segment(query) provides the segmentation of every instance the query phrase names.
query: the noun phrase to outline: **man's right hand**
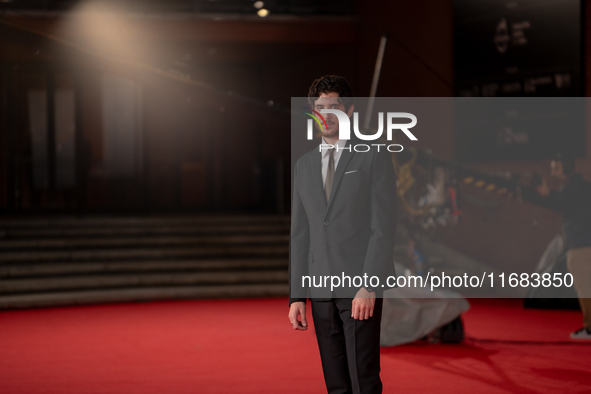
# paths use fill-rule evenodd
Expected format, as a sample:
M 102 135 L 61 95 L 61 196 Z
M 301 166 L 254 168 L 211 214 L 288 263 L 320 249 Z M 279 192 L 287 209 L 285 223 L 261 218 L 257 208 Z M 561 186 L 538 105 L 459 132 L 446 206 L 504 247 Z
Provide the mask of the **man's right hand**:
M 293 328 L 296 330 L 300 330 L 302 331 L 307 330 L 308 326 L 306 318 L 306 302 L 294 302 L 290 305 L 289 318 Z M 297 319 L 301 316 L 301 320 Z

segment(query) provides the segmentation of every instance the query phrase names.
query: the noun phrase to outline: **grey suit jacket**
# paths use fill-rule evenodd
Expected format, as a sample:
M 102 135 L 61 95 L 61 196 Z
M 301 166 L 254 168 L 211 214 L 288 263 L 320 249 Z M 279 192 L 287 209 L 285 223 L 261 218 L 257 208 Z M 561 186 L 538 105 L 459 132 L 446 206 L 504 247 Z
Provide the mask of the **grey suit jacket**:
M 308 296 L 313 299 L 347 298 L 354 297 L 360 287 L 353 284 L 331 290 L 330 286 L 318 286 L 320 277 L 348 275 L 353 283 L 353 276 L 377 276 L 381 284 L 373 289 L 379 292 L 389 288 L 386 282 L 387 276 L 395 276 L 393 254 L 396 223 L 396 181 L 391 154 L 381 145 L 379 153 L 376 146 L 367 152 L 343 151 L 336 169 L 330 199 L 326 202 L 321 173 L 321 152 L 316 148 L 303 156 L 295 163 L 291 221 L 289 278 L 290 282 L 290 302 L 305 301 Z M 309 276 L 317 280 L 310 285 L 302 283 L 302 276 Z M 346 145 L 365 143 L 357 139 L 350 139 Z

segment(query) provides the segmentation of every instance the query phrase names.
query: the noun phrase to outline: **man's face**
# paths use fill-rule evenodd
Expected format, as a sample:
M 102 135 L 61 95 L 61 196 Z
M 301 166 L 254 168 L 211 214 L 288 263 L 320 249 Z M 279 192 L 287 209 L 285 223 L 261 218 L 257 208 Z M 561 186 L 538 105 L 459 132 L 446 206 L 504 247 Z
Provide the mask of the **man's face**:
M 327 93 L 321 93 L 319 98 L 314 102 L 314 109 L 320 113 L 325 120 L 328 127 L 328 131 L 323 122 L 321 122 L 322 126 L 320 130 L 324 138 L 338 138 L 339 128 L 339 124 L 336 115 L 332 114 L 323 114 L 319 111 L 322 109 L 336 109 L 347 113 L 348 117 L 352 116 L 354 109 L 352 104 L 346 112 L 345 110 L 345 105 L 340 102 L 338 93 L 332 92 Z
M 564 173 L 563 165 L 562 161 L 558 160 L 552 160 L 550 164 L 550 169 L 551 169 L 550 173 L 552 177 L 560 181 L 562 181 L 567 177 Z

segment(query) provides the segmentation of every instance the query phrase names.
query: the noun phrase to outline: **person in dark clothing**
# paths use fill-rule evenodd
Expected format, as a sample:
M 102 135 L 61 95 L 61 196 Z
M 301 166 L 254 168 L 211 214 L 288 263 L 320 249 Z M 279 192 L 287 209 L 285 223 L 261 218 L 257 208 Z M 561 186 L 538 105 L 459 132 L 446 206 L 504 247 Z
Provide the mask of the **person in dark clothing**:
M 545 180 L 536 188 L 538 192 L 547 202 L 550 207 L 561 212 L 567 252 L 567 266 L 573 277 L 575 288 L 577 292 L 584 319 L 584 327 L 572 333 L 570 337 L 574 339 L 591 340 L 591 182 L 585 180 L 581 174 L 575 172 L 574 160 L 567 159 L 559 155 L 556 159 L 551 161 L 551 175 L 561 186 L 559 190 L 550 190 Z
M 319 127 L 322 137 L 322 144 L 302 156 L 294 166 L 294 180 L 291 219 L 289 271 L 290 295 L 288 316 L 294 330 L 307 331 L 306 304 L 309 299 L 328 394 L 382 394 L 383 388 L 380 373 L 380 334 L 383 300 L 381 296 L 388 277 L 395 278 L 396 274 L 393 259 L 397 206 L 396 180 L 391 153 L 385 150 L 358 151 L 350 148 L 359 142 L 358 138 L 340 139 L 340 122 L 333 111 L 339 111 L 349 118 L 353 116 L 354 108 L 352 89 L 344 77 L 328 75 L 314 81 L 308 92 L 310 109 L 322 115 L 325 125 Z M 342 274 L 343 286 L 335 289 L 326 286 L 304 285 L 304 277 L 329 277 Z M 346 284 L 345 277 L 376 277 L 383 286 L 367 284 Z

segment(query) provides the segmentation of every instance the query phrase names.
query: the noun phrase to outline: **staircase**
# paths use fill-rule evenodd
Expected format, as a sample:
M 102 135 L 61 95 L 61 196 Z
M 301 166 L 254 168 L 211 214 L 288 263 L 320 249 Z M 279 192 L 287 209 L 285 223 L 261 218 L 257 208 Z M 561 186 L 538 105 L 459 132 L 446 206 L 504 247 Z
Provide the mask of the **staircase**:
M 77 218 L 69 216 L 6 219 L 0 217 L 0 309 L 4 309 L 186 298 L 211 298 L 287 296 L 289 216 L 188 216 L 132 217 L 91 217 Z

